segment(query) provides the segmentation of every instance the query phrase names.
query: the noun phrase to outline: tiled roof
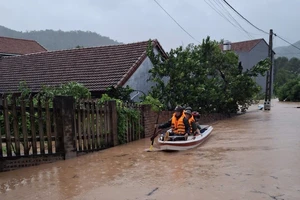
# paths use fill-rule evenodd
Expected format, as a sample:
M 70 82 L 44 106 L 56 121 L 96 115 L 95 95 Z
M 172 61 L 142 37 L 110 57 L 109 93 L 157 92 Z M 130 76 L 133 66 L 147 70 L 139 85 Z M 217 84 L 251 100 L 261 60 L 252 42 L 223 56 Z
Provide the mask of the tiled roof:
M 265 39 L 254 39 L 256 40 L 243 41 L 239 42 L 231 43 L 231 50 L 236 51 L 241 51 L 248 52 L 252 50 L 257 44 L 263 40 Z
M 248 52 L 252 50 L 260 41 L 264 41 L 264 39 L 256 39 L 254 40 L 244 41 L 231 43 L 231 50 L 235 51 Z M 223 44 L 219 45 L 219 46 L 223 51 L 223 45 L 221 45 Z M 266 44 L 268 45 L 267 42 Z
M 4 37 L 0 36 L 0 54 L 14 54 L 21 55 L 39 52 L 43 52 L 48 51 L 43 47 L 37 42 L 33 40 L 29 40 L 12 38 Z
M 251 40 L 238 42 L 231 43 L 231 49 L 232 51 L 241 52 L 249 52 L 258 44 L 262 41 L 268 46 L 268 43 L 262 38 L 260 39 Z M 220 47 L 223 51 L 223 45 L 220 45 Z M 273 53 L 275 54 L 274 50 Z
M 52 86 L 71 81 L 75 81 L 83 84 L 91 91 L 102 91 L 111 86 L 123 85 L 143 61 L 146 57 L 146 50 L 148 45 L 148 41 L 134 43 L 117 45 L 94 47 L 75 49 L 70 50 L 52 51 L 30 54 L 21 56 L 3 57 L 0 60 L 0 93 L 7 92 L 16 92 L 16 90 L 20 81 L 26 81 L 33 92 L 39 91 L 42 85 L 50 85 Z M 159 48 L 163 54 L 164 52 L 157 40 L 156 39 L 152 43 Z

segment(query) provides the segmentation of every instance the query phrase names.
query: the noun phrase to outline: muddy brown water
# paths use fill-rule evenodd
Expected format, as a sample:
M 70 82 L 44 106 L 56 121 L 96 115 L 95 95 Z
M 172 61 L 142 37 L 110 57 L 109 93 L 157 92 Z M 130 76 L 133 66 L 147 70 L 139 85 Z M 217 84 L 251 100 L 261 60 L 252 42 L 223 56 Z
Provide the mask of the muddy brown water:
M 220 199 L 225 200 L 254 199 L 296 200 L 300 199 L 300 114 L 299 103 L 282 103 L 274 100 L 270 111 L 260 111 L 255 104 L 246 114 L 233 118 L 220 121 L 213 125 L 214 129 L 209 139 L 200 146 L 194 149 L 180 152 L 147 152 L 143 151 L 150 146 L 149 138 L 69 160 L 11 171 L 0 173 L 0 200 L 15 199 L 41 199 L 45 200 L 60 199 L 100 199 L 109 200 L 122 199 L 126 200 L 141 199 L 171 199 L 175 200 L 190 199 Z

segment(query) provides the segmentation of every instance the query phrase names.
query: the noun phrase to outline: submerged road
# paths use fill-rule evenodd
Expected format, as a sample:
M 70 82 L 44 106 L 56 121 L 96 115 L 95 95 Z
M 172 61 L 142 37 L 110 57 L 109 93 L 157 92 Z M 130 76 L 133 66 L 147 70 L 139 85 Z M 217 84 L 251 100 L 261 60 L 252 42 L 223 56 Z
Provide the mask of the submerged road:
M 214 124 L 214 129 L 209 139 L 199 147 L 191 150 L 171 153 L 163 152 L 145 152 L 144 149 L 149 148 L 150 142 L 149 138 L 69 160 L 6 172 L 0 173 L 0 200 L 20 199 L 29 200 L 37 199 L 50 200 L 71 199 L 77 200 L 94 199 L 113 200 L 117 199 L 132 200 L 136 199 L 147 200 L 155 200 L 165 199 L 180 200 L 195 199 L 238 200 L 242 199 L 253 200 L 267 199 L 274 200 L 300 200 L 300 109 L 294 108 L 300 103 L 282 103 L 274 100 L 270 111 L 259 111 L 256 104 L 247 113 L 233 118 L 220 121 Z

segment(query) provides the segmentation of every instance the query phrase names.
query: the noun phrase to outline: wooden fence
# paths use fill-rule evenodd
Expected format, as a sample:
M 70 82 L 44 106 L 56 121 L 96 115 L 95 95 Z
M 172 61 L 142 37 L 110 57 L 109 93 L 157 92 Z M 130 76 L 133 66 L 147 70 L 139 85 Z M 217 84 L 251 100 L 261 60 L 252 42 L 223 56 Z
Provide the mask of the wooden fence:
M 116 105 L 116 101 L 111 101 L 100 104 L 96 98 L 92 100 L 81 100 L 76 103 L 75 119 L 74 117 L 75 125 L 76 148 L 78 152 L 83 152 L 99 150 L 111 147 L 119 144 L 126 143 L 143 138 L 145 135 L 142 128 L 143 119 L 141 110 L 141 106 L 134 104 L 128 104 Z
M 112 146 L 112 128 L 115 124 L 114 121 L 117 122 L 117 120 L 115 117 L 115 113 L 111 113 L 112 109 L 108 103 L 108 102 L 101 104 L 97 103 L 97 100 L 81 100 L 76 103 L 76 112 L 74 121 L 76 125 L 75 127 L 76 143 L 76 147 L 77 151 L 90 151 L 104 149 Z
M 0 96 L 0 171 L 4 171 L 18 168 L 22 166 L 30 166 L 42 163 L 71 158 L 84 153 L 100 150 L 121 144 L 144 138 L 142 108 L 134 104 L 125 104 L 117 106 L 116 101 L 110 101 L 103 103 L 98 103 L 98 99 L 75 101 L 73 97 L 55 97 L 53 101 L 33 98 L 22 99 L 14 95 L 10 96 Z
M 22 156 L 46 154 L 58 153 L 59 138 L 55 128 L 55 117 L 53 114 L 53 109 L 50 107 L 51 101 L 44 101 L 40 100 L 34 101 L 33 98 L 25 99 L 18 98 L 15 96 L 4 96 L 0 98 L 1 102 L 0 109 L 0 157 Z

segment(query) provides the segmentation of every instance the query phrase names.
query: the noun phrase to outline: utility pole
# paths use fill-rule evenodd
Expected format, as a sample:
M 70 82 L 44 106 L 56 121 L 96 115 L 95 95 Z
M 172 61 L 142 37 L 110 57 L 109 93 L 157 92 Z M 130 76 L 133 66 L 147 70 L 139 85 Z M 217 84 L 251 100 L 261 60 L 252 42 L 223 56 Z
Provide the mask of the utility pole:
M 272 82 L 273 74 L 272 70 L 273 66 L 273 31 L 274 30 L 270 29 L 269 38 L 269 45 L 268 56 L 270 60 L 270 68 L 268 72 L 267 71 L 266 82 L 266 90 L 265 95 L 264 110 L 270 110 L 271 106 L 272 87 Z

